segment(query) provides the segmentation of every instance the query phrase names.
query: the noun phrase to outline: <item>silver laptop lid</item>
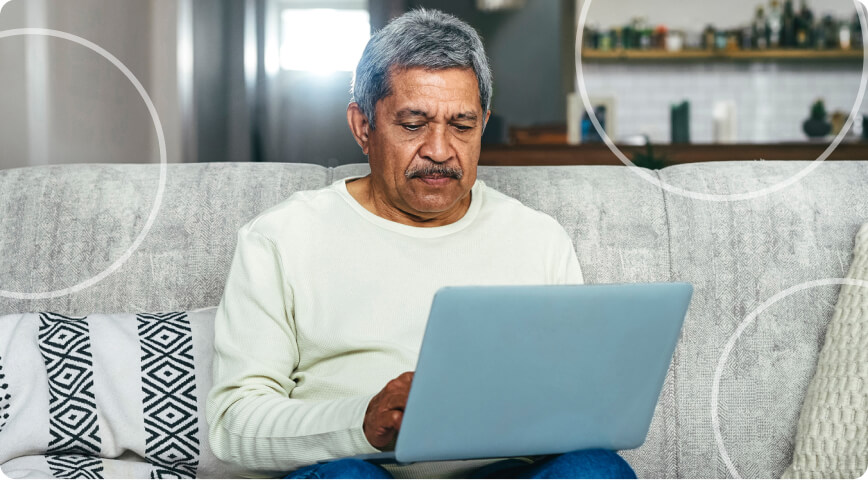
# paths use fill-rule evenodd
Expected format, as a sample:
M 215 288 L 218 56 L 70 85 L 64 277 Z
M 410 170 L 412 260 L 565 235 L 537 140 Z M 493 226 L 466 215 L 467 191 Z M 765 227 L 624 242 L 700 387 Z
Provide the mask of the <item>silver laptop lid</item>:
M 396 460 L 403 462 L 503 457 L 558 453 L 586 448 L 629 449 L 638 447 L 645 439 L 692 294 L 692 285 L 684 283 L 650 283 L 541 286 L 445 287 L 435 294 L 395 453 Z

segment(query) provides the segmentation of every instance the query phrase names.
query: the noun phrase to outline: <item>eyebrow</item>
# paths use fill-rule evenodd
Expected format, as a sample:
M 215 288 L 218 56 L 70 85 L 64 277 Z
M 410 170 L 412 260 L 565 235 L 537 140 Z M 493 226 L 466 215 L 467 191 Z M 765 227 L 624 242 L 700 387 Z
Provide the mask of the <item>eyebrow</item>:
M 433 117 L 422 110 L 418 110 L 410 108 L 406 108 L 399 111 L 395 114 L 396 119 L 400 121 L 412 117 L 422 117 L 430 121 Z M 475 112 L 467 111 L 468 112 L 463 112 L 453 115 L 450 120 L 463 120 L 476 121 L 478 117 Z

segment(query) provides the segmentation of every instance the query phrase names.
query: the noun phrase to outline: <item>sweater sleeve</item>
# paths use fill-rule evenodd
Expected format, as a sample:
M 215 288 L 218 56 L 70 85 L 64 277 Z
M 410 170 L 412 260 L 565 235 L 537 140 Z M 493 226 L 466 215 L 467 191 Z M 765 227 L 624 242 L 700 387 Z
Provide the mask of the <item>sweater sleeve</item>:
M 362 430 L 363 418 L 371 395 L 315 401 L 291 399 L 291 394 L 295 384 L 291 376 L 298 365 L 299 355 L 293 319 L 293 292 L 285 274 L 279 252 L 270 239 L 246 225 L 238 231 L 236 248 L 222 299 L 216 312 L 213 368 L 214 384 L 208 395 L 207 412 L 210 445 L 216 456 L 250 470 L 285 474 L 298 468 L 321 460 L 379 451 L 369 444 Z
M 584 283 L 583 274 L 572 241 L 566 231 L 558 224 L 560 228 L 560 236 L 558 245 L 555 251 L 555 268 L 552 270 L 557 273 L 554 284 L 568 284 L 572 285 Z

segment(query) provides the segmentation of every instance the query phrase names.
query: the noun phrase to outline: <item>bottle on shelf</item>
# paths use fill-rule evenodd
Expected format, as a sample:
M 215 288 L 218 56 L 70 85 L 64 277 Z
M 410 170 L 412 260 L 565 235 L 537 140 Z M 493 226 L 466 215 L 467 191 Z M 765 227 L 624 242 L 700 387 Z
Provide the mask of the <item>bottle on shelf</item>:
M 825 15 L 820 23 L 816 31 L 817 35 L 817 49 L 827 49 L 838 48 L 839 44 L 839 30 L 834 19 L 831 15 Z
M 642 50 L 647 50 L 651 48 L 652 42 L 652 36 L 653 32 L 648 23 L 646 18 L 642 17 L 637 19 L 635 26 L 637 39 L 636 46 Z
M 664 25 L 658 25 L 655 29 L 652 36 L 652 47 L 656 49 L 660 49 L 667 48 L 667 40 L 669 33 L 668 28 Z
M 613 31 L 607 31 L 605 32 L 601 32 L 599 37 L 598 46 L 599 50 L 604 51 L 609 51 L 613 49 Z
M 599 29 L 597 29 L 595 25 L 591 24 L 592 25 L 586 25 L 583 35 L 583 49 L 592 50 L 600 50 L 600 34 Z
M 782 19 L 782 26 L 780 43 L 782 48 L 793 48 L 797 46 L 796 31 L 796 16 L 792 1 L 793 0 L 785 0 Z
M 844 50 L 848 50 L 852 47 L 852 42 L 850 26 L 848 22 L 840 22 L 838 33 L 839 43 L 839 47 Z
M 635 30 L 632 23 L 627 25 L 621 29 L 621 47 L 626 50 L 632 49 L 636 46 L 634 42 L 634 34 Z
M 715 34 L 715 38 L 714 47 L 715 50 L 723 50 L 727 49 L 728 43 L 728 32 L 725 30 L 717 30 Z
M 733 29 L 726 32 L 725 41 L 725 47 L 726 51 L 736 51 L 741 48 L 742 40 L 742 33 L 740 29 Z
M 813 38 L 814 42 L 814 48 L 821 50 L 826 48 L 827 39 L 825 23 L 821 21 L 818 21 L 815 26 Z
M 716 43 L 716 31 L 714 27 L 710 24 L 706 26 L 703 32 L 703 36 L 702 45 L 703 49 L 707 50 L 711 50 L 715 49 Z
M 815 45 L 814 38 L 814 14 L 808 6 L 807 4 L 807 0 L 801 0 L 801 6 L 800 11 L 797 17 L 797 46 L 800 48 L 811 48 L 811 46 Z
M 852 43 L 854 48 L 859 49 L 863 49 L 863 35 L 861 23 L 858 14 L 854 14 L 853 18 L 851 22 L 851 27 Z
M 781 37 L 783 16 L 779 0 L 771 0 L 770 9 L 768 19 L 769 31 L 769 48 L 776 49 L 781 47 Z
M 685 36 L 684 32 L 676 30 L 670 30 L 667 34 L 665 42 L 665 47 L 667 51 L 672 52 L 679 52 L 683 50 L 685 41 Z
M 704 36 L 702 31 L 694 30 L 683 31 L 684 49 L 691 50 L 701 50 L 703 47 L 703 38 Z
M 751 50 L 755 48 L 755 40 L 752 26 L 747 26 L 749 27 L 745 27 L 741 30 L 740 41 L 740 48 L 743 50 Z
M 768 48 L 769 36 L 769 28 L 768 19 L 762 6 L 758 6 L 756 12 L 756 13 L 752 27 L 753 48 L 764 50 Z
M 654 40 L 654 31 L 650 28 L 645 28 L 642 32 L 640 39 L 640 48 L 647 50 L 653 48 Z

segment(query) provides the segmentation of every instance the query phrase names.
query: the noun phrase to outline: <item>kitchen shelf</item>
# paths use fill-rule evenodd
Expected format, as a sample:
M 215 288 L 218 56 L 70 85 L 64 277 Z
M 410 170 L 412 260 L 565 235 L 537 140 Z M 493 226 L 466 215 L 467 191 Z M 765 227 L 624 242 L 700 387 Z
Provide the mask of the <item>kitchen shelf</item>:
M 582 61 L 594 62 L 627 61 L 659 62 L 680 61 L 815 61 L 834 61 L 861 62 L 863 58 L 863 49 L 835 50 L 777 49 L 773 50 L 686 50 L 678 52 L 671 52 L 663 50 L 614 50 L 606 51 L 583 49 L 581 56 Z

